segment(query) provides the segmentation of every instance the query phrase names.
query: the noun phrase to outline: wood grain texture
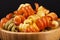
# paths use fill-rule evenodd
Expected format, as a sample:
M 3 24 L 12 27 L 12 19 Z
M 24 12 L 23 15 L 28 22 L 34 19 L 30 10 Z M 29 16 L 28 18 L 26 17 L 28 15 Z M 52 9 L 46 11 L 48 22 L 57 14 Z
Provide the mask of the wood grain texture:
M 59 33 L 60 29 L 60 28 L 57 29 L 45 32 L 32 32 L 28 33 L 22 32 L 12 32 L 0 29 L 2 30 L 0 30 L 1 34 L 1 39 L 4 40 L 59 40 L 60 32 Z

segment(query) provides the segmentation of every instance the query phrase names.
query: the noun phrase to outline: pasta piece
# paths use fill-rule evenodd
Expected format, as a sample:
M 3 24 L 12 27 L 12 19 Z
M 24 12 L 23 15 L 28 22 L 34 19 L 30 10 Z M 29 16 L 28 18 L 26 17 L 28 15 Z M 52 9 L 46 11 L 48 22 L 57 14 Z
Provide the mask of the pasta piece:
M 5 23 L 9 20 L 6 18 L 2 18 L 1 21 L 1 23 Z
M 14 23 L 12 23 L 8 26 L 7 30 L 9 30 L 9 32 L 14 25 Z
M 21 23 L 21 19 L 20 14 L 19 16 L 15 16 L 14 18 L 14 22 L 17 26 L 18 25 Z
M 49 12 L 50 11 L 46 9 L 42 6 L 41 5 L 38 9 L 38 12 L 41 11 L 45 14 L 48 14 Z
M 17 10 L 19 11 L 24 5 L 25 4 L 21 4 Z
M 37 15 L 32 15 L 28 17 L 28 19 L 32 19 L 33 22 L 37 21 L 35 20 L 39 18 L 41 18 Z
M 32 24 L 34 22 L 30 19 L 26 19 L 24 22 L 24 24 Z
M 33 23 L 33 26 L 36 32 L 39 32 L 40 30 L 36 24 L 37 23 Z
M 23 15 L 26 19 L 28 17 L 28 13 L 26 9 L 25 8 L 24 6 L 22 9 L 22 10 L 24 14 Z
M 13 19 L 10 20 L 5 24 L 3 28 L 7 30 L 8 26 L 12 23 L 13 23 Z
M 36 9 L 34 10 L 38 11 L 39 5 L 40 4 L 36 3 L 35 4 Z
M 43 21 L 41 19 L 37 19 L 36 21 L 36 25 L 37 25 L 39 29 L 43 30 L 45 27 Z
M 14 14 L 10 13 L 5 17 L 9 20 L 14 16 L 12 15 Z
M 45 13 L 42 11 L 38 11 L 37 14 L 40 18 L 41 17 L 45 16 Z
M 57 17 L 56 13 L 52 12 L 46 15 L 47 16 L 52 18 L 52 20 L 57 20 L 58 19 L 58 15 Z
M 23 31 L 21 32 L 25 31 L 26 31 L 26 30 L 29 26 L 29 24 L 22 24 L 22 22 L 19 26 L 19 31 Z
M 14 25 L 11 29 L 12 32 L 15 32 L 16 28 L 16 25 Z
M 50 22 L 52 23 L 48 26 L 50 27 L 54 29 L 54 28 L 58 28 L 59 26 L 59 22 L 54 20 Z

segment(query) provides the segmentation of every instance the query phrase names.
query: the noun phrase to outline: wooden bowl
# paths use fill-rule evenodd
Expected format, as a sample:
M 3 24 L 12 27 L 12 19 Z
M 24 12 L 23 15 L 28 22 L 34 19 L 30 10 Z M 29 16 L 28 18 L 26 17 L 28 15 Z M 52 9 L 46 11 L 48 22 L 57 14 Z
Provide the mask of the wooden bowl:
M 59 36 L 60 28 L 55 29 L 50 31 L 44 32 L 28 32 L 30 33 L 22 32 L 12 32 L 1 29 L 0 31 L 1 33 L 1 39 L 4 40 L 59 40 Z

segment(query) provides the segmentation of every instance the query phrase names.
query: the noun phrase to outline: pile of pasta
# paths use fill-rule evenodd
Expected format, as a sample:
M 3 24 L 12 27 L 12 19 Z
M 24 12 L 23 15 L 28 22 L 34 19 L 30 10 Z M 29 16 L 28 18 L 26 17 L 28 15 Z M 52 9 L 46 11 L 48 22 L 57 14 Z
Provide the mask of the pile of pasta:
M 58 19 L 59 19 L 57 15 L 55 14 L 57 13 L 51 12 L 42 6 L 38 6 L 40 5 L 37 3 L 35 3 L 35 11 L 29 3 L 24 3 L 26 4 L 21 4 L 17 10 L 12 13 L 10 13 L 7 15 L 5 16 L 7 17 L 2 18 L 0 21 L 0 28 L 2 28 L 2 29 L 14 32 L 38 32 L 47 30 L 51 29 L 49 30 L 54 29 L 59 27 L 59 23 Z

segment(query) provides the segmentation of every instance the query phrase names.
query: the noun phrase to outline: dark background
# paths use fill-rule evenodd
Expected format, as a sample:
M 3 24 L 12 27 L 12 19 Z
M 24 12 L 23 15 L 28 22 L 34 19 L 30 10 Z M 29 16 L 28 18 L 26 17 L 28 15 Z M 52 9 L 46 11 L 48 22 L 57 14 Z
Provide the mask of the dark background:
M 60 11 L 60 1 L 58 0 L 0 0 L 0 19 L 5 16 L 7 16 L 5 15 L 11 12 L 12 12 L 18 8 L 20 4 L 25 3 L 30 3 L 33 7 L 34 9 L 34 3 L 37 2 L 41 5 L 42 5 L 51 11 L 57 12 L 56 13 L 60 18 L 60 13 L 59 15 Z

